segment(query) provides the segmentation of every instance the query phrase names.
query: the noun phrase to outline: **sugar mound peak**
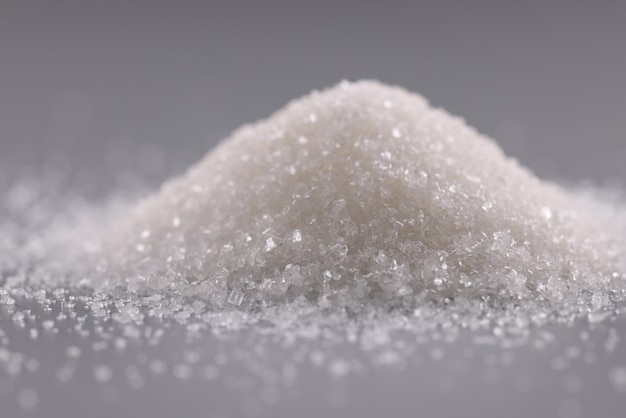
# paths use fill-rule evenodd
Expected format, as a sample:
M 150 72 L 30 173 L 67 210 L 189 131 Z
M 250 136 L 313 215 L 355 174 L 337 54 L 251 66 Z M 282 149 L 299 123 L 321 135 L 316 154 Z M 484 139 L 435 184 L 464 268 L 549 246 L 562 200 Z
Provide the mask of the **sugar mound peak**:
M 166 182 L 158 193 L 146 198 L 108 230 L 104 248 L 112 265 L 126 272 L 127 286 L 146 292 L 171 290 L 203 298 L 216 304 L 275 304 L 301 297 L 344 305 L 466 298 L 509 300 L 559 300 L 567 294 L 605 290 L 620 273 L 613 236 L 594 208 L 556 185 L 544 182 L 502 152 L 495 142 L 467 126 L 464 121 L 430 106 L 421 96 L 371 80 L 342 84 L 294 101 L 268 119 L 238 129 L 184 175 Z

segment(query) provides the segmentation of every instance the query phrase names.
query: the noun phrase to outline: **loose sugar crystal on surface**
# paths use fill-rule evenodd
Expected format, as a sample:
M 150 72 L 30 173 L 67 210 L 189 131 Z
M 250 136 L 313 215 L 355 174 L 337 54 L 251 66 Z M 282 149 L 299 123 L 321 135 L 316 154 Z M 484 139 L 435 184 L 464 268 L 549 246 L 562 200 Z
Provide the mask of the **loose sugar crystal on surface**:
M 166 181 L 160 191 L 146 198 L 110 228 L 104 245 L 112 265 L 130 273 L 129 286 L 148 290 L 172 286 L 213 302 L 239 305 L 243 299 L 275 304 L 301 297 L 312 300 L 320 297 L 343 304 L 358 304 L 370 301 L 412 301 L 422 298 L 443 300 L 448 297 L 560 300 L 564 294 L 605 285 L 618 268 L 613 249 L 615 238 L 601 216 L 559 186 L 540 180 L 504 153 L 493 140 L 478 133 L 464 121 L 430 105 L 422 96 L 374 81 L 349 82 L 297 99 L 267 119 L 240 128 L 182 176 Z

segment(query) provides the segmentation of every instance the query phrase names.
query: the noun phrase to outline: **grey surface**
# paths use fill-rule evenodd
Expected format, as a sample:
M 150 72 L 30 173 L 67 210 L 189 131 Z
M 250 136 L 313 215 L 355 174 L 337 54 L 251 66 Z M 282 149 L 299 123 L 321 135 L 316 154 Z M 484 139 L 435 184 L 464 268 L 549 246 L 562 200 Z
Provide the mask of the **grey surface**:
M 622 179 L 626 176 L 626 143 L 624 123 L 626 104 L 626 3 L 620 2 L 416 2 L 274 3 L 270 5 L 180 1 L 85 2 L 0 0 L 0 163 L 4 167 L 40 166 L 49 161 L 66 161 L 86 189 L 95 194 L 124 182 L 120 169 L 134 167 L 152 186 L 194 161 L 236 126 L 268 115 L 290 99 L 345 79 L 376 78 L 425 94 L 431 102 L 465 118 L 480 131 L 496 137 L 504 149 L 543 176 L 568 181 Z M 382 370 L 338 382 L 307 368 L 278 404 L 262 411 L 262 416 L 564 416 L 622 417 L 625 398 L 610 385 L 609 369 L 626 363 L 623 346 L 614 353 L 604 352 L 605 328 L 592 332 L 598 360 L 590 365 L 579 359 L 562 371 L 554 370 L 554 358 L 564 352 L 587 326 L 583 323 L 573 328 L 556 328 L 557 342 L 542 352 L 529 347 L 516 349 L 513 364 L 498 368 L 498 377 L 485 376 L 485 364 L 470 362 L 468 370 L 450 372 L 450 366 L 470 344 L 463 340 L 447 348 L 449 362 L 430 362 L 402 370 Z M 242 400 L 218 384 L 172 379 L 149 379 L 142 391 L 123 394 L 118 401 L 107 405 L 86 367 L 83 375 L 66 386 L 57 384 L 50 371 L 65 342 L 61 333 L 34 347 L 23 337 L 23 349 L 45 353 L 51 365 L 17 383 L 3 380 L 3 387 L 37 387 L 40 406 L 28 416 L 55 417 L 160 416 L 238 416 Z M 14 389 L 1 399 L 0 417 L 19 417 Z M 583 380 L 582 390 L 574 391 L 566 383 L 571 376 Z M 162 156 L 166 164 L 143 164 L 155 155 Z M 5 318 L 2 327 L 20 338 Z M 615 325 L 623 337 L 626 328 L 621 321 Z M 129 358 L 111 356 L 111 361 L 130 362 Z M 583 410 L 572 408 L 572 397 Z

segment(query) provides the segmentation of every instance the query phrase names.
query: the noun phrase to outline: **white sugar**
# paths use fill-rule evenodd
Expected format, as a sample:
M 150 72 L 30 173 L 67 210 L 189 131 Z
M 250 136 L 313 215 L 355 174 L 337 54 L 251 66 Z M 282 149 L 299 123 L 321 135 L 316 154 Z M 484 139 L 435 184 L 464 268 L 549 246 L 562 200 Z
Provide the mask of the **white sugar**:
M 626 393 L 626 367 L 614 367 L 610 372 L 610 379 L 614 387 L 617 391 L 622 393 Z
M 94 368 L 94 376 L 96 380 L 102 382 L 106 382 L 112 379 L 113 375 L 113 373 L 110 367 L 103 365 L 99 365 Z
M 166 281 L 219 305 L 225 301 L 238 307 L 245 298 L 263 305 L 286 302 L 299 297 L 351 305 L 374 302 L 397 303 L 449 298 L 495 298 L 500 301 L 526 299 L 559 301 L 569 294 L 606 288 L 614 273 L 621 278 L 620 262 L 612 249 L 618 244 L 608 224 L 590 206 L 553 184 L 542 181 L 512 159 L 507 158 L 493 140 L 478 133 L 459 119 L 431 106 L 419 95 L 371 81 L 342 84 L 294 101 L 268 119 L 241 128 L 182 176 L 168 181 L 159 192 L 145 199 L 110 229 L 106 248 L 115 264 L 141 280 L 130 280 L 130 286 L 142 289 L 161 288 Z
M 526 343 L 528 349 L 560 348 L 556 357 L 544 358 L 537 368 L 564 372 L 576 362 L 603 366 L 607 384 L 624 393 L 625 372 L 622 361 L 603 361 L 620 352 L 626 291 L 626 205 L 623 191 L 594 188 L 572 190 L 540 180 L 502 152 L 496 143 L 418 96 L 401 89 L 370 81 L 343 84 L 295 101 L 266 120 L 239 129 L 181 177 L 170 180 L 159 191 L 138 202 L 130 185 L 96 201 L 47 174 L 0 178 L 0 369 L 17 382 L 22 374 L 38 373 L 42 387 L 91 376 L 106 401 L 153 385 L 148 379 L 174 379 L 228 387 L 247 397 L 255 392 L 263 403 L 272 404 L 313 365 L 335 379 L 362 374 L 372 367 L 415 367 L 430 364 L 477 371 L 476 379 L 491 383 L 513 360 L 513 348 Z M 41 392 L 15 386 L 14 395 L 23 409 L 45 408 Z M 582 329 L 578 338 L 558 340 L 574 324 Z M 455 381 L 442 377 L 435 386 L 449 392 Z M 571 394 L 580 390 L 580 383 L 570 379 L 566 386 Z M 234 376 L 232 366 L 243 367 L 247 381 Z M 455 353 L 454 341 L 463 343 L 463 354 Z M 576 405 L 565 401 L 563 411 L 575 411 Z
M 18 400 L 20 407 L 25 410 L 29 410 L 33 409 L 37 406 L 39 399 L 37 392 L 31 389 L 25 389 L 19 393 Z

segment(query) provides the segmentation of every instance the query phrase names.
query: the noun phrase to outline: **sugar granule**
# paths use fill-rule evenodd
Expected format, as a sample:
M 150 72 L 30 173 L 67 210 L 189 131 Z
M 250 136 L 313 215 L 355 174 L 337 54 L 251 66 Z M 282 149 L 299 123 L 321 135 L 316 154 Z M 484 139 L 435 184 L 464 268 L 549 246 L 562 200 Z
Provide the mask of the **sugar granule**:
M 262 306 L 289 301 L 299 297 L 346 306 L 380 302 L 398 304 L 453 298 L 493 298 L 504 300 L 561 300 L 565 294 L 604 288 L 621 272 L 615 252 L 616 236 L 594 209 L 558 186 L 540 180 L 514 160 L 506 157 L 496 143 L 442 110 L 433 108 L 421 96 L 371 80 L 342 84 L 294 101 L 268 119 L 241 128 L 182 176 L 166 182 L 159 192 L 142 201 L 109 230 L 106 249 L 113 263 L 140 280 L 126 281 L 134 289 L 152 291 L 172 287 L 219 305 L 225 302 L 239 306 L 244 301 Z

